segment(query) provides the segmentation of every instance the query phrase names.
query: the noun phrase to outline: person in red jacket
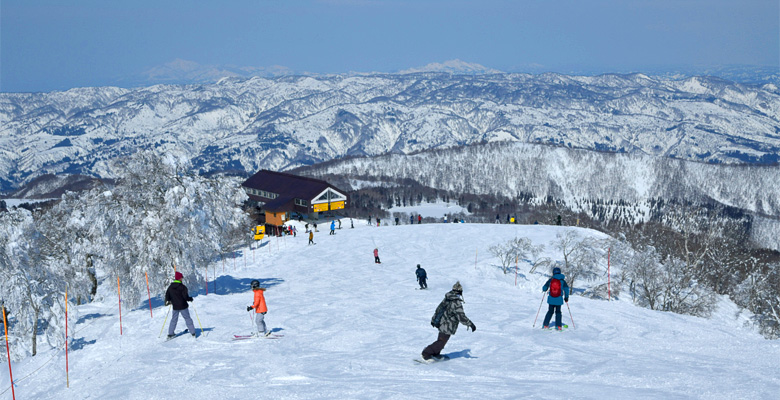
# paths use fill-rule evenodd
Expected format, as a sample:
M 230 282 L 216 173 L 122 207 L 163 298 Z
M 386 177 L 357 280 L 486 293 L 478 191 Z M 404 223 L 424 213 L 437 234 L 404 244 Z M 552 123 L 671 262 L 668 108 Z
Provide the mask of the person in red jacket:
M 271 332 L 267 330 L 264 320 L 264 317 L 268 310 L 264 296 L 265 288 L 260 288 L 260 282 L 254 279 L 251 283 L 251 287 L 254 293 L 254 300 L 253 305 L 247 307 L 247 311 L 255 310 L 254 319 L 257 326 L 257 331 L 256 335 L 268 336 Z
M 378 254 L 378 248 L 375 248 L 373 252 L 374 254 L 375 259 L 375 263 L 379 264 L 381 263 Z
M 422 224 L 421 223 L 422 218 L 421 215 L 418 215 L 418 224 Z

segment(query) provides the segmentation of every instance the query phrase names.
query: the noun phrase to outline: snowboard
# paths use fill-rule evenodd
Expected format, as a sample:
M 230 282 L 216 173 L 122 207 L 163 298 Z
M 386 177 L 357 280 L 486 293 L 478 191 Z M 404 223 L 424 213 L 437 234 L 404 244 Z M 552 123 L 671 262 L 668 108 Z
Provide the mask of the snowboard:
M 414 359 L 415 362 L 422 364 L 431 364 L 446 361 L 450 359 L 448 356 L 442 356 L 442 357 L 438 359 L 436 358 L 432 358 L 428 360 L 425 360 L 421 358 L 417 359 Z

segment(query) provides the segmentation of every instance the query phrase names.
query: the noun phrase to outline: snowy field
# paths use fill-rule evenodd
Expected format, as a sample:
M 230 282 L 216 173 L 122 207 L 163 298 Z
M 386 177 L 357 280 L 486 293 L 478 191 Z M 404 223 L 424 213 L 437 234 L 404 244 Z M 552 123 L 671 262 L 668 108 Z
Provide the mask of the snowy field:
M 394 207 L 388 210 L 388 212 L 393 213 L 397 212 L 402 213 L 407 213 L 416 215 L 420 215 L 424 218 L 428 217 L 441 219 L 448 214 L 457 214 L 459 213 L 470 214 L 467 209 L 454 203 L 436 202 L 438 203 L 424 203 L 413 206 L 406 206 Z M 408 220 L 403 222 L 407 224 Z
M 186 335 L 170 341 L 158 338 L 166 313 L 159 296 L 153 301 L 155 317 L 151 318 L 147 302 L 123 307 L 121 337 L 116 297 L 81 307 L 70 358 L 70 388 L 66 388 L 65 353 L 45 351 L 34 358 L 14 364 L 17 399 L 461 399 L 477 397 L 484 399 L 553 398 L 584 399 L 775 399 L 780 391 L 780 342 L 767 340 L 743 326 L 744 317 L 726 300 L 710 320 L 635 307 L 628 298 L 610 302 L 572 296 L 569 303 L 574 322 L 564 306 L 564 321 L 571 329 L 559 333 L 532 328 L 540 302 L 546 270 L 530 276 L 527 265 L 520 264 L 516 287 L 514 273 L 505 276 L 486 249 L 520 235 L 547 246 L 546 257 L 560 258 L 550 244 L 559 231 L 572 228 L 540 225 L 434 224 L 369 227 L 363 221 L 350 230 L 348 219 L 333 237 L 323 228 L 315 236 L 316 245 L 309 247 L 301 225 L 298 237 L 273 238 L 255 251 L 245 250 L 211 268 L 209 295 L 199 292 L 192 304 L 204 329 L 196 340 Z M 464 286 L 465 312 L 478 327 L 475 333 L 461 326 L 443 350 L 452 360 L 429 365 L 415 363 L 423 348 L 435 340 L 437 331 L 428 324 L 435 308 L 457 279 Z M 252 299 L 249 282 L 257 278 L 267 287 L 268 325 L 283 338 L 231 341 L 231 335 L 248 333 L 253 326 L 246 310 Z M 414 270 L 419 262 L 429 273 L 429 291 L 417 290 Z M 7 371 L 3 368 L 0 399 L 11 399 Z M 373 263 L 373 247 L 378 247 L 382 265 Z M 185 329 L 181 318 L 177 332 Z M 582 234 L 602 235 L 581 229 Z

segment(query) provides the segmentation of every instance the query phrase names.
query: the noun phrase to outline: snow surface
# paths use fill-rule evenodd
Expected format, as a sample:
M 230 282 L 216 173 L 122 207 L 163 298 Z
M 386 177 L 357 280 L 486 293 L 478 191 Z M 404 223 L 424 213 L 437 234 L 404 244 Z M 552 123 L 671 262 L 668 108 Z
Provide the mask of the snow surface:
M 186 335 L 167 342 L 158 338 L 166 315 L 160 296 L 153 300 L 155 318 L 151 318 L 147 303 L 123 306 L 121 333 L 116 298 L 78 307 L 80 315 L 70 353 L 70 388 L 66 388 L 64 351 L 43 351 L 37 357 L 13 364 L 18 399 L 224 399 L 247 398 L 292 399 L 458 399 L 474 397 L 501 399 L 560 397 L 582 399 L 700 399 L 776 398 L 780 388 L 777 366 L 780 357 L 780 343 L 766 340 L 743 325 L 745 316 L 725 299 L 711 320 L 635 307 L 627 297 L 611 302 L 573 295 L 563 316 L 570 329 L 561 333 L 538 329 L 546 307 L 532 328 L 542 297 L 543 272 L 528 274 L 528 264 L 520 263 L 516 287 L 514 274 L 504 275 L 486 248 L 519 236 L 547 246 L 546 256 L 560 259 L 550 243 L 558 233 L 572 227 L 477 224 L 431 224 L 371 227 L 359 222 L 350 230 L 348 218 L 333 237 L 324 228 L 314 235 L 316 245 L 308 246 L 302 225 L 298 237 L 272 238 L 253 251 L 243 250 L 237 257 L 211 266 L 209 295 L 194 290 L 193 317 L 206 330 L 196 340 Z M 429 323 L 433 310 L 457 279 L 464 287 L 465 311 L 478 327 L 475 333 L 461 326 L 444 349 L 452 360 L 426 366 L 412 361 L 437 335 Z M 268 326 L 285 337 L 277 340 L 230 341 L 231 334 L 248 334 L 252 326 L 246 307 L 252 300 L 248 282 L 257 278 L 267 286 Z M 419 262 L 429 273 L 429 291 L 416 290 L 414 270 Z M 0 399 L 11 399 L 8 375 L 0 376 Z M 378 247 L 382 265 L 373 263 L 373 247 Z M 579 229 L 582 234 L 604 236 L 596 232 Z M 185 328 L 181 318 L 177 332 Z
M 425 218 L 429 217 L 442 219 L 446 214 L 457 214 L 459 213 L 470 214 L 467 209 L 455 203 L 454 203 L 440 201 L 435 203 L 422 203 L 412 206 L 406 206 L 394 207 L 388 210 L 388 212 L 393 213 L 397 212 L 418 215 L 418 214 Z

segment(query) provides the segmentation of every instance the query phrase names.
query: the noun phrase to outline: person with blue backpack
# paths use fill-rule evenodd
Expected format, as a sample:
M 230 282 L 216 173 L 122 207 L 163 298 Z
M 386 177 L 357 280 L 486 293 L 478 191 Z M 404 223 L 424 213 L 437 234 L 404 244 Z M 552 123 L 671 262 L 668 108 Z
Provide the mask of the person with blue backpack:
M 554 312 L 556 319 L 556 330 L 562 330 L 561 313 L 561 307 L 564 302 L 568 302 L 570 292 L 569 287 L 565 280 L 565 276 L 561 272 L 561 270 L 558 266 L 553 269 L 553 276 L 543 285 L 543 292 L 548 292 L 547 302 L 548 304 L 548 311 L 543 322 L 543 329 L 548 329 L 551 318 Z

